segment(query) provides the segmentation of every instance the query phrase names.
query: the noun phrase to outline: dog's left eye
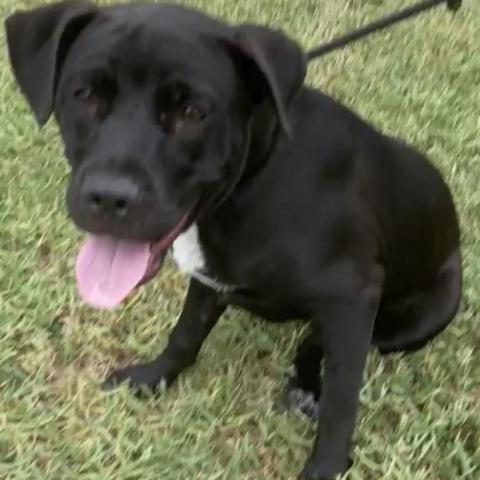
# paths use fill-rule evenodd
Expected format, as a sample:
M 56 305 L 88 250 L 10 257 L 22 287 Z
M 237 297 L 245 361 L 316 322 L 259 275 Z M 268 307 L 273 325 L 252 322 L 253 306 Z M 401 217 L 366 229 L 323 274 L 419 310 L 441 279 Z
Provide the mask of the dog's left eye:
M 205 118 L 206 114 L 201 108 L 194 105 L 189 104 L 184 107 L 182 111 L 182 117 L 186 122 L 193 123 L 199 123 Z

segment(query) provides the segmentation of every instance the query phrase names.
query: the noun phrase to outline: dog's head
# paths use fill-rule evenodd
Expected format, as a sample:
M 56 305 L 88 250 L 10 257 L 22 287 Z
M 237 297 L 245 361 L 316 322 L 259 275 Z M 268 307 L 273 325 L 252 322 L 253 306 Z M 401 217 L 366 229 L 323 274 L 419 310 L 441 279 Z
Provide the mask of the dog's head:
M 280 32 L 252 25 L 229 26 L 193 10 L 171 5 L 122 5 L 101 8 L 85 1 L 68 1 L 14 14 L 5 21 L 10 58 L 16 79 L 39 124 L 45 123 L 53 112 L 59 125 L 71 171 L 67 200 L 69 214 L 75 223 L 91 235 L 76 263 L 80 288 L 91 302 L 103 306 L 115 305 L 137 284 L 152 275 L 171 243 L 211 201 L 222 197 L 233 187 L 248 156 L 251 119 L 259 107 L 284 133 L 289 134 L 287 114 L 288 105 L 304 81 L 305 58 L 300 48 Z

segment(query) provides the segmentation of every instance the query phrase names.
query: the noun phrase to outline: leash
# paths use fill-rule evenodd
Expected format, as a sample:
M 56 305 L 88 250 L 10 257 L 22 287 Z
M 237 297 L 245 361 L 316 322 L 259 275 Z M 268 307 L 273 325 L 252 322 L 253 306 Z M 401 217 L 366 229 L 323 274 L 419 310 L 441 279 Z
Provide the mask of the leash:
M 307 60 L 309 61 L 329 53 L 335 50 L 342 48 L 355 41 L 376 32 L 426 11 L 445 3 L 449 9 L 455 12 L 461 7 L 462 0 L 426 0 L 417 4 L 385 17 L 337 38 L 325 44 L 315 48 L 307 52 Z

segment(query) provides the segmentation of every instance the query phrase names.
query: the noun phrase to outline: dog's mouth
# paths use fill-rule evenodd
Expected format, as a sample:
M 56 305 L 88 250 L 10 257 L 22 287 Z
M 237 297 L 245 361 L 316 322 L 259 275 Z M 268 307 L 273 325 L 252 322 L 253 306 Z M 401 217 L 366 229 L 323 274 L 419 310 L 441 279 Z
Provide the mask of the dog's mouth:
M 104 235 L 89 235 L 76 260 L 76 275 L 78 291 L 85 302 L 97 308 L 112 309 L 120 304 L 135 288 L 151 279 L 160 269 L 168 249 L 185 228 L 189 219 L 190 215 L 186 213 L 175 226 L 160 240 L 153 242 L 121 239 Z

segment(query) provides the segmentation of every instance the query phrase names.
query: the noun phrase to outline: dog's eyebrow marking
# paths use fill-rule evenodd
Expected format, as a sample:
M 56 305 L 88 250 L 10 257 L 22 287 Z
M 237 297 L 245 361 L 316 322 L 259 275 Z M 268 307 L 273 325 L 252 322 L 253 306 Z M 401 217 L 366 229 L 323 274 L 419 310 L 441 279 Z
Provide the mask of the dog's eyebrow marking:
M 194 84 L 188 77 L 181 75 L 175 75 L 162 84 L 162 88 L 173 86 L 171 85 L 179 84 L 183 87 L 187 89 L 191 95 L 196 96 L 203 97 L 207 97 L 211 101 L 220 101 L 219 97 L 216 91 L 207 83 L 198 78 Z

